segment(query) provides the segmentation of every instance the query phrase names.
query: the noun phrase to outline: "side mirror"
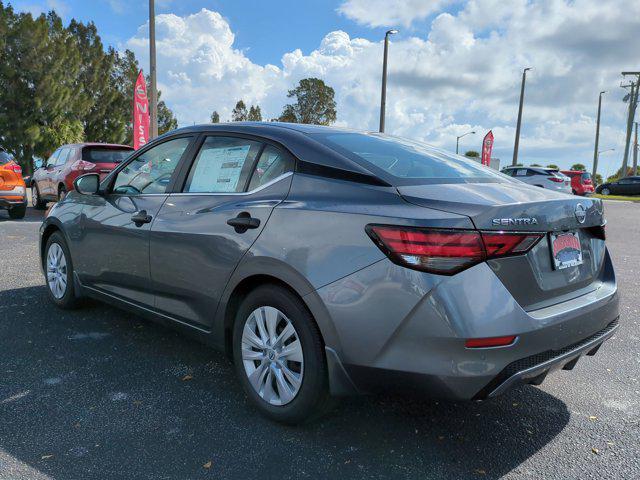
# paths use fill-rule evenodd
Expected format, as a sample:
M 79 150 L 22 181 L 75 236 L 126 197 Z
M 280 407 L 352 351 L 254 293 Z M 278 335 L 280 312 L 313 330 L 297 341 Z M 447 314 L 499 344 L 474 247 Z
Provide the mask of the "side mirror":
M 39 169 L 42 168 L 43 164 L 44 163 L 42 159 L 37 159 L 36 161 L 35 159 L 34 165 L 35 169 Z
M 76 191 L 84 195 L 93 195 L 98 193 L 99 189 L 100 182 L 100 178 L 98 174 L 94 173 L 90 173 L 81 176 L 77 178 L 74 182 L 74 186 Z

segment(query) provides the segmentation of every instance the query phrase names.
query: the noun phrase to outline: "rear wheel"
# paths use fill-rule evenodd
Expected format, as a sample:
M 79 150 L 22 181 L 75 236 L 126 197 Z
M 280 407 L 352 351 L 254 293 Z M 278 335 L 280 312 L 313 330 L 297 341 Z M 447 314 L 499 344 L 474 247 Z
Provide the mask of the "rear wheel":
M 290 424 L 296 424 L 311 420 L 325 412 L 332 402 L 329 395 L 327 367 L 321 336 L 313 318 L 299 298 L 284 288 L 269 285 L 257 288 L 246 297 L 239 309 L 234 323 L 233 350 L 236 371 L 243 388 L 253 404 L 264 414 L 274 420 Z
M 46 207 L 46 201 L 43 201 L 41 197 L 37 183 L 34 182 L 31 187 L 32 200 L 32 204 L 35 209 L 45 209 Z
M 64 238 L 60 232 L 54 232 L 47 241 L 45 249 L 44 263 L 44 267 L 47 284 L 47 289 L 49 296 L 54 303 L 61 308 L 68 309 L 75 308 L 78 304 L 73 281 L 73 268 L 69 251 Z
M 10 218 L 13 219 L 21 219 L 25 217 L 26 211 L 26 205 L 22 205 L 24 206 L 14 207 L 10 208 L 8 212 Z
M 611 193 L 609 188 L 604 188 L 601 190 L 601 194 L 604 195 L 610 195 L 610 193 Z

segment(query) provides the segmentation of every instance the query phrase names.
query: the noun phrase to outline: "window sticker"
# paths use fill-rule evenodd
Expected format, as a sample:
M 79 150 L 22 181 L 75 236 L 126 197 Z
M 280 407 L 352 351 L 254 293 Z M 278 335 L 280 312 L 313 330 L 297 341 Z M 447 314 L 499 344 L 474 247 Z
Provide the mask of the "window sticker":
M 189 189 L 190 192 L 236 192 L 243 166 L 250 149 L 250 145 L 205 149 L 201 151 L 198 158 L 196 168 Z

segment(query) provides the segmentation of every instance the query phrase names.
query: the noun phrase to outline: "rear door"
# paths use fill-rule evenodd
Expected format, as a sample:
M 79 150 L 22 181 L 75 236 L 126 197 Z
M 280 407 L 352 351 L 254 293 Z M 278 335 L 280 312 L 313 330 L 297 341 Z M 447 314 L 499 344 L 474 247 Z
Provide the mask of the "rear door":
M 40 196 L 48 198 L 54 197 L 53 196 L 52 178 L 55 172 L 57 161 L 63 149 L 59 147 L 47 160 L 41 169 L 38 170 L 34 176 Z
M 193 135 L 172 138 L 143 150 L 119 169 L 102 195 L 89 196 L 83 210 L 80 239 L 74 247 L 74 266 L 83 283 L 104 293 L 147 307 L 153 307 L 154 297 L 150 284 L 149 261 L 149 233 L 151 226 L 167 197 L 167 193 L 178 173 L 178 167 L 193 140 Z
M 286 198 L 290 187 L 294 162 L 294 158 L 280 147 L 263 143 L 260 139 L 219 134 L 203 137 L 197 154 L 188 171 L 182 172 L 185 178 L 183 187 L 170 195 L 162 207 L 151 229 L 150 251 L 151 275 L 156 293 L 156 310 L 176 319 L 204 328 L 211 325 L 219 300 L 231 274 L 245 253 L 259 236 L 275 206 Z

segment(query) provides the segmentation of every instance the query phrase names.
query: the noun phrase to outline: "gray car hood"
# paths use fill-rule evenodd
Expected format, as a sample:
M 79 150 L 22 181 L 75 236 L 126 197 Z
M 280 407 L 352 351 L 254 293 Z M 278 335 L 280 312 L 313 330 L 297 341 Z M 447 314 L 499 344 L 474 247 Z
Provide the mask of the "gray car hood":
M 399 186 L 398 191 L 405 200 L 416 205 L 468 216 L 478 229 L 531 231 L 559 231 L 603 224 L 603 205 L 601 200 L 575 196 L 551 191 L 517 182 L 503 183 L 460 183 Z M 586 217 L 582 223 L 578 219 L 582 206 L 586 211 Z M 508 226 L 503 220 L 507 218 Z M 536 220 L 530 223 L 526 220 Z

